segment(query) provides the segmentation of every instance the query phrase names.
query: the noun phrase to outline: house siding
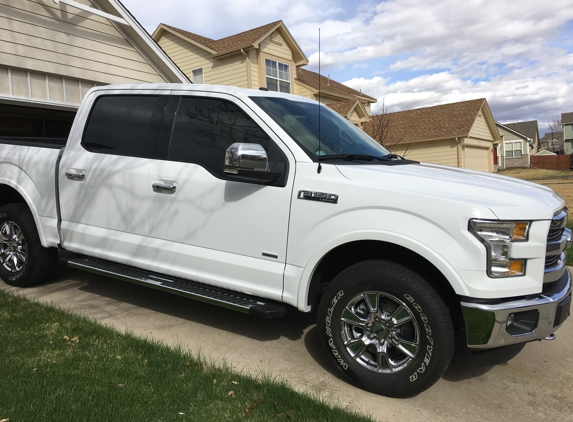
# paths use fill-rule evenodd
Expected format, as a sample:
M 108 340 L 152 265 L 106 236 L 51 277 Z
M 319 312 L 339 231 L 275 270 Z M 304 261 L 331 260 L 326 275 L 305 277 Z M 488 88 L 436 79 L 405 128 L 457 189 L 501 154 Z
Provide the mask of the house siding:
M 294 86 L 294 91 L 293 93 L 300 96 L 311 99 L 315 99 L 315 97 L 312 91 L 306 87 L 295 81 Z
M 157 72 L 107 19 L 66 5 L 30 0 L 0 0 L 0 63 L 7 68 L 22 69 L 41 74 L 57 75 L 74 80 L 90 80 L 101 84 L 116 83 L 165 82 Z M 83 4 L 94 7 L 89 1 L 83 0 Z M 17 87 L 17 93 L 22 94 L 24 90 Z
M 502 168 L 527 167 L 531 161 L 529 156 L 530 152 L 529 143 L 522 138 L 508 131 L 501 127 L 497 126 L 498 129 L 502 136 L 502 141 L 500 142 L 499 153 L 500 154 L 499 163 Z M 515 142 L 517 141 L 521 142 L 522 152 L 522 157 L 506 157 L 506 142 Z
M 480 139 L 489 140 L 493 141 L 493 137 L 485 119 L 482 112 L 480 112 L 475 120 L 469 133 L 469 137 L 474 138 Z
M 264 39 L 260 44 L 260 51 L 263 53 L 274 56 L 278 59 L 282 59 L 287 61 L 287 64 L 291 64 L 291 74 L 293 70 L 294 70 L 292 52 L 287 44 L 277 30 L 271 34 L 271 36 Z
M 395 145 L 389 148 L 391 152 L 404 156 L 408 159 L 424 162 L 457 167 L 458 166 L 457 141 L 453 140 L 443 140 L 428 142 L 420 142 Z
M 245 55 L 239 53 L 230 57 L 220 60 L 213 64 L 213 66 L 209 72 L 209 79 L 205 81 L 206 83 L 224 85 L 234 86 L 242 88 L 248 88 L 247 67 Z
M 211 57 L 210 53 L 186 41 L 175 35 L 165 31 L 158 43 L 159 45 L 178 66 L 185 74 L 192 78 L 192 70 L 196 69 L 203 68 L 204 83 L 209 83 L 212 76 L 210 71 L 213 65 L 214 61 Z

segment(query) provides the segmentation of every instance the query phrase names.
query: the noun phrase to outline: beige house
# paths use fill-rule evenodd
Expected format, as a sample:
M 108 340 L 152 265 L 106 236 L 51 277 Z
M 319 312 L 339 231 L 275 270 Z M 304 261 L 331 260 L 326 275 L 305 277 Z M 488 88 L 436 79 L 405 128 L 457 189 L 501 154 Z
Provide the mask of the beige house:
M 92 2 L 88 0 L 0 0 L 0 136 L 65 137 L 71 121 L 83 97 L 93 86 L 117 83 L 167 82 L 190 82 L 185 75 L 159 47 L 118 0 L 100 0 Z
M 153 34 L 153 38 L 191 80 L 195 83 L 217 84 L 256 89 L 265 89 L 290 93 L 313 99 L 318 99 L 320 84 L 320 100 L 361 127 L 369 118 L 371 104 L 375 103 L 376 99 L 341 84 L 302 67 L 308 64 L 307 58 L 282 21 L 278 21 L 218 40 L 212 39 L 161 23 Z
M 383 119 L 386 126 L 385 137 L 381 142 L 394 153 L 405 156 L 409 159 L 438 164 L 490 172 L 495 169 L 492 152 L 494 142 L 500 142 L 500 137 L 489 107 L 485 98 L 467 101 L 373 116 L 371 122 L 365 125 L 365 131 L 375 138 L 373 131 L 380 119 Z

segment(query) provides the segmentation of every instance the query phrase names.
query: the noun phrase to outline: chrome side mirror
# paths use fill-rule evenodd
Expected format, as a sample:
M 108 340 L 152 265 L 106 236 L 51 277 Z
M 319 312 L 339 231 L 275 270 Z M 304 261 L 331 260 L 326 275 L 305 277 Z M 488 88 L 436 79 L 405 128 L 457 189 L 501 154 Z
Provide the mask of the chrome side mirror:
M 264 172 L 268 170 L 268 156 L 266 151 L 261 145 L 253 143 L 233 143 L 226 151 L 225 158 L 224 173 L 238 175 L 240 170 L 255 171 L 260 172 Z

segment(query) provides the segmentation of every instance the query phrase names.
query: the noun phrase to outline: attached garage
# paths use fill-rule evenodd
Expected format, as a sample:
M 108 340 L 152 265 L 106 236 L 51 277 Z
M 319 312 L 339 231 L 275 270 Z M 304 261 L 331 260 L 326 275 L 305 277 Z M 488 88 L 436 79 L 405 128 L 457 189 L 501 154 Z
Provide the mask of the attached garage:
M 489 172 L 495 170 L 493 163 L 493 144 L 500 139 L 492 114 L 485 98 L 467 101 L 373 116 L 371 122 L 364 124 L 364 130 L 390 151 L 413 160 Z M 375 136 L 379 127 L 385 128 L 379 140 Z
M 465 151 L 465 168 L 482 171 L 486 172 L 491 171 L 490 166 L 490 150 L 483 148 L 476 147 L 466 146 Z
M 98 0 L 97 4 L 87 0 L 17 0 L 0 0 L 0 136 L 55 138 L 66 137 L 79 103 L 93 86 L 121 83 L 174 82 L 189 83 L 188 79 L 123 6 L 118 0 Z

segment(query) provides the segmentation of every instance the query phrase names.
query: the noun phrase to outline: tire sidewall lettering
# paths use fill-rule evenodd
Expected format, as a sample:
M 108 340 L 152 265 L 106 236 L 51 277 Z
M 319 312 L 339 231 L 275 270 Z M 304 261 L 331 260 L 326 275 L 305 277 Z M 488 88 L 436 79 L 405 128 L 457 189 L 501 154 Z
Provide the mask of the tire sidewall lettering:
M 425 332 L 425 336 L 429 344 L 426 347 L 424 353 L 423 360 L 421 364 L 416 370 L 409 378 L 410 382 L 416 382 L 419 378 L 419 374 L 423 374 L 425 372 L 431 361 L 434 341 L 432 337 L 432 329 L 428 318 L 424 312 L 422 307 L 417 303 L 414 297 L 409 294 L 404 294 L 404 298 L 411 304 L 413 309 L 418 313 L 419 318 L 423 324 Z
M 334 311 L 335 307 L 338 302 L 344 295 L 344 291 L 340 290 L 333 298 L 330 304 L 331 306 L 327 309 L 325 321 L 325 332 L 328 338 L 327 344 L 330 348 L 331 352 L 342 369 L 346 370 L 348 369 L 348 365 L 340 354 L 336 347 L 332 334 L 332 326 L 331 328 L 332 320 L 332 315 Z

